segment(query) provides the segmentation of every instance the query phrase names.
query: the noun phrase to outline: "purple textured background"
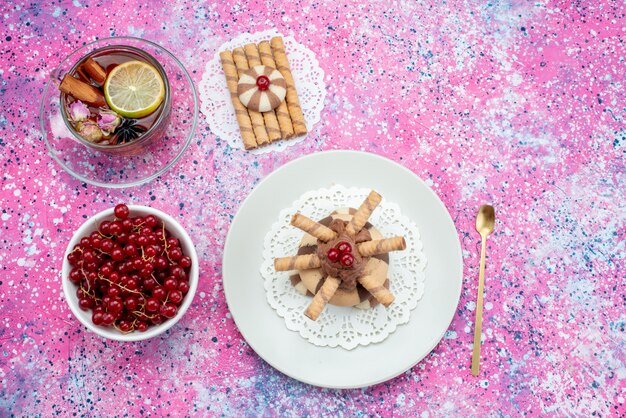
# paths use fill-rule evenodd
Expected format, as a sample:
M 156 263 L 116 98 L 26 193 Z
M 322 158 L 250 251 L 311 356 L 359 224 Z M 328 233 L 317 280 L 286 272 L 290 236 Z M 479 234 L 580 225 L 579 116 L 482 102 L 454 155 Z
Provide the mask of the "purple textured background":
M 0 153 L 3 170 L 0 194 L 0 415 L 165 415 L 370 415 L 426 416 L 617 415 L 626 413 L 625 260 L 626 109 L 625 8 L 623 1 L 578 2 L 502 1 L 347 2 L 343 0 L 312 2 L 225 2 L 217 4 L 179 0 L 166 5 L 130 0 L 118 8 L 76 0 L 53 2 L 3 2 L 0 47 Z M 344 391 L 323 390 L 299 383 L 272 369 L 245 344 L 228 312 L 220 277 L 222 248 L 230 222 L 242 200 L 263 176 L 298 156 L 329 149 L 360 149 L 383 155 L 411 169 L 437 192 L 454 219 L 464 249 L 465 275 L 459 310 L 443 340 L 419 365 L 391 381 L 362 390 Z M 156 41 L 180 57 L 198 84 L 206 62 L 222 43 L 242 32 L 263 30 L 274 26 L 313 49 L 325 71 L 328 94 L 321 121 L 306 141 L 280 154 L 254 156 L 230 148 L 210 132 L 202 114 L 195 139 L 179 163 L 161 178 L 136 188 L 113 191 L 82 184 L 68 175 L 49 157 L 38 130 L 38 102 L 48 75 L 67 53 L 86 42 L 102 37 L 128 35 Z M 61 294 L 60 269 L 66 242 L 86 217 L 121 201 L 154 206 L 177 217 L 196 241 L 202 269 L 198 294 L 186 316 L 164 337 L 130 345 L 107 341 L 86 332 L 70 312 Z M 469 372 L 476 291 L 479 239 L 474 230 L 474 214 L 482 202 L 493 202 L 499 219 L 488 249 L 482 376 L 474 379 Z

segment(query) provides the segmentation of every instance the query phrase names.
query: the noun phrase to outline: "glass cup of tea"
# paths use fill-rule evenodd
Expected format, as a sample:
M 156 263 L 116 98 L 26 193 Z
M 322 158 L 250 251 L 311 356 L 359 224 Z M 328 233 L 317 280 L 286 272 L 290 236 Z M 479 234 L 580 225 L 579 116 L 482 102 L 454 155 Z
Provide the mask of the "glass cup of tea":
M 101 187 L 120 188 L 142 184 L 163 174 L 179 160 L 193 139 L 198 119 L 199 103 L 193 80 L 183 64 L 174 54 L 158 44 L 144 39 L 131 37 L 113 37 L 99 39 L 81 46 L 72 52 L 51 72 L 42 94 L 40 110 L 40 125 L 42 137 L 51 157 L 68 173 L 81 181 Z
M 163 137 L 169 120 L 171 103 L 169 80 L 159 61 L 143 50 L 129 45 L 111 45 L 96 49 L 78 58 L 67 72 L 57 74 L 59 81 L 60 110 L 67 128 L 79 142 L 98 151 L 124 155 L 137 155 L 144 151 L 148 144 Z M 136 109 L 141 103 L 142 96 L 147 96 L 155 91 L 146 92 L 146 86 L 156 88 L 157 100 L 150 102 L 152 109 Z M 133 97 L 124 97 L 124 93 L 137 97 L 139 104 L 132 102 Z M 65 60 L 71 63 L 76 57 L 72 54 Z M 123 109 L 128 105 L 135 105 L 134 109 Z

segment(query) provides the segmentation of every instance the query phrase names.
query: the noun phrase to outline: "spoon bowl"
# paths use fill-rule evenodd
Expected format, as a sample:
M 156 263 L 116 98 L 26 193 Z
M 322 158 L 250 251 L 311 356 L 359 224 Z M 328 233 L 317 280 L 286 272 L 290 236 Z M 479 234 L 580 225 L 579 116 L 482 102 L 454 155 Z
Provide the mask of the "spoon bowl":
M 482 205 L 479 209 L 476 220 L 476 229 L 479 234 L 484 238 L 492 233 L 494 229 L 495 221 L 495 211 L 492 205 Z

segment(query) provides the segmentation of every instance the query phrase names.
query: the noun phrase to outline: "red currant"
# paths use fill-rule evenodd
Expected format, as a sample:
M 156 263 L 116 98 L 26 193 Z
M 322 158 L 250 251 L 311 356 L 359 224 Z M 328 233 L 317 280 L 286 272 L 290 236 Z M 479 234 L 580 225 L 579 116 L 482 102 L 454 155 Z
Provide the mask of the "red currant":
M 121 312 L 123 310 L 124 306 L 124 305 L 121 299 L 116 297 L 111 299 L 108 304 L 108 310 L 113 313 Z
M 191 267 L 192 263 L 191 258 L 188 256 L 184 256 L 180 259 L 179 264 L 180 266 L 184 268 L 188 268 Z
M 114 209 L 114 214 L 117 218 L 122 219 L 126 219 L 129 215 L 129 209 L 126 204 L 121 203 L 121 204 L 116 205 Z
M 133 259 L 132 263 L 135 270 L 139 270 L 143 268 L 144 264 L 144 260 L 138 257 Z
M 76 284 L 80 283 L 80 281 L 83 277 L 83 275 L 80 269 L 76 268 L 75 268 L 71 270 L 69 276 L 70 281 L 71 281 Z
M 154 246 L 158 242 L 157 238 L 155 234 L 150 234 L 146 236 L 148 245 Z
M 136 290 L 138 285 L 138 280 L 132 277 L 128 279 L 128 280 L 125 287 L 129 290 Z
M 93 299 L 86 297 L 84 297 L 79 299 L 79 306 L 82 310 L 86 311 L 93 306 Z
M 117 246 L 118 247 L 114 247 L 111 251 L 111 258 L 115 261 L 121 261 L 125 256 L 124 251 L 121 247 Z
M 115 320 L 115 316 L 113 313 L 109 312 L 105 312 L 102 316 L 102 324 L 105 325 L 112 325 Z
M 178 288 L 178 282 L 175 277 L 171 277 L 167 279 L 164 282 L 163 286 L 168 290 L 174 290 Z
M 133 225 L 131 220 L 129 219 L 123 219 L 121 223 L 122 227 L 122 229 L 126 232 L 130 232 L 132 229 Z
M 100 244 L 100 250 L 101 250 L 106 253 L 110 253 L 114 247 L 114 244 L 112 240 L 107 238 L 107 239 L 102 240 Z
M 167 269 L 169 267 L 169 263 L 167 259 L 163 256 L 159 256 L 154 259 L 154 269 L 158 271 L 162 271 Z
M 150 214 L 145 217 L 145 223 L 147 227 L 153 228 L 158 224 L 158 220 L 157 219 L 154 215 Z
M 139 302 L 138 298 L 133 296 L 130 296 L 125 299 L 124 304 L 126 309 L 131 312 L 137 309 Z
M 132 244 L 136 244 L 139 236 L 139 234 L 138 234 L 134 232 L 130 233 L 128 238 L 128 242 Z
M 169 258 L 173 261 L 179 261 L 183 256 L 182 250 L 179 247 L 175 247 L 169 251 Z
M 143 285 L 144 290 L 151 291 L 157 286 L 157 283 L 153 278 L 149 277 L 144 280 Z
M 75 266 L 79 259 L 79 256 L 75 253 L 77 252 L 71 252 L 70 254 L 69 252 L 67 259 L 68 261 L 71 266 Z
M 185 279 L 186 278 L 186 274 L 184 270 L 181 266 L 177 265 L 173 265 L 175 266 L 170 267 L 170 274 L 175 278 L 179 280 Z
M 190 288 L 189 283 L 184 281 L 180 281 L 182 282 L 179 282 L 178 289 L 179 290 L 183 293 L 183 295 L 187 294 Z
M 352 254 L 348 253 L 343 253 L 341 256 L 340 261 L 343 267 L 348 267 L 352 266 L 354 262 L 354 258 Z
M 129 235 L 129 233 L 125 231 L 123 231 L 117 235 L 117 243 L 121 245 L 124 245 L 128 243 Z
M 327 252 L 327 256 L 328 258 L 331 262 L 337 262 L 341 254 L 339 250 L 336 248 L 332 248 Z
M 173 304 L 169 303 L 164 304 L 160 309 L 160 313 L 161 315 L 166 317 L 167 318 L 172 318 L 176 315 L 177 311 L 177 307 Z
M 153 245 L 146 248 L 145 247 L 144 253 L 145 257 L 152 258 L 156 256 L 157 254 L 157 252 L 154 246 Z
M 120 275 L 117 271 L 114 271 L 110 274 L 109 279 L 110 281 L 114 283 L 118 283 L 120 279 L 121 276 Z
M 109 232 L 110 234 L 115 236 L 119 235 L 122 231 L 122 227 L 120 223 L 117 221 L 115 221 L 111 223 L 109 227 Z
M 147 243 L 149 242 L 147 236 L 143 235 L 139 235 L 136 241 L 136 242 L 140 247 L 144 247 L 149 244 Z
M 168 300 L 175 304 L 179 304 L 182 301 L 183 297 L 183 293 L 179 290 L 173 290 L 169 292 L 168 296 Z
M 84 252 L 83 250 L 83 255 L 82 257 L 83 261 L 87 263 L 91 263 L 96 261 L 96 256 L 94 252 L 90 250 L 85 250 Z
M 100 231 L 103 235 L 110 235 L 110 231 L 109 229 L 110 225 L 110 221 L 103 221 L 100 225 L 99 229 Z
M 121 292 L 120 288 L 116 286 L 110 286 L 107 292 L 108 295 L 113 298 L 120 296 Z
M 126 320 L 122 320 L 118 325 L 119 330 L 125 333 L 130 332 L 132 329 L 132 322 Z
M 132 256 L 130 257 L 137 255 L 137 248 L 134 244 L 130 243 L 126 245 L 123 250 L 126 256 Z
M 264 91 L 268 90 L 271 83 L 269 78 L 268 77 L 264 75 L 259 75 L 256 80 L 256 84 L 258 88 L 260 91 Z
M 167 291 L 165 287 L 161 286 L 156 286 L 152 291 L 152 296 L 157 299 L 160 300 L 165 300 L 165 299 L 167 295 Z
M 145 307 L 148 312 L 155 312 L 159 310 L 161 305 L 160 304 L 159 300 L 153 297 L 146 299 Z
M 350 253 L 352 252 L 352 248 L 350 244 L 348 242 L 342 241 L 338 243 L 335 248 L 336 248 L 342 253 Z
M 102 325 L 103 323 L 103 312 L 94 310 L 94 311 L 92 315 L 92 321 L 94 324 L 95 325 Z

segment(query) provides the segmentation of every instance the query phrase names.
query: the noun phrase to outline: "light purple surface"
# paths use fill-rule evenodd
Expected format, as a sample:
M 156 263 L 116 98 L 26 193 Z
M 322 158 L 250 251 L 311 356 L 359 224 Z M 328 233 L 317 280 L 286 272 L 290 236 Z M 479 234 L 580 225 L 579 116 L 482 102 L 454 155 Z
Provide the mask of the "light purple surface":
M 132 0 L 115 8 L 96 2 L 3 2 L 0 47 L 0 145 L 3 171 L 0 194 L 0 415 L 40 416 L 150 414 L 251 416 L 386 415 L 424 416 L 617 415 L 626 413 L 625 262 L 626 104 L 625 7 L 621 0 L 577 3 L 534 1 L 318 2 L 141 2 Z M 286 377 L 263 362 L 243 341 L 226 307 L 220 276 L 222 250 L 228 227 L 241 202 L 263 176 L 298 156 L 329 149 L 359 149 L 385 156 L 411 169 L 436 191 L 455 220 L 464 251 L 465 277 L 458 312 L 440 345 L 416 367 L 393 380 L 364 390 L 339 391 L 316 389 Z M 170 172 L 147 184 L 126 190 L 109 190 L 81 184 L 63 171 L 49 156 L 38 129 L 39 99 L 50 72 L 73 49 L 97 38 L 126 35 L 147 38 L 171 50 L 186 66 L 196 83 L 219 45 L 241 33 L 272 28 L 294 37 L 315 52 L 326 75 L 327 98 L 321 121 L 305 141 L 281 153 L 255 156 L 228 147 L 211 133 L 202 115 L 194 142 Z M 154 206 L 179 220 L 197 244 L 201 272 L 198 293 L 186 316 L 164 336 L 144 342 L 125 344 L 104 340 L 88 332 L 72 315 L 61 294 L 60 271 L 66 243 L 84 219 L 121 201 Z M 474 230 L 475 212 L 485 201 L 495 205 L 498 221 L 488 245 L 482 375 L 476 379 L 469 373 L 478 271 L 479 236 Z

